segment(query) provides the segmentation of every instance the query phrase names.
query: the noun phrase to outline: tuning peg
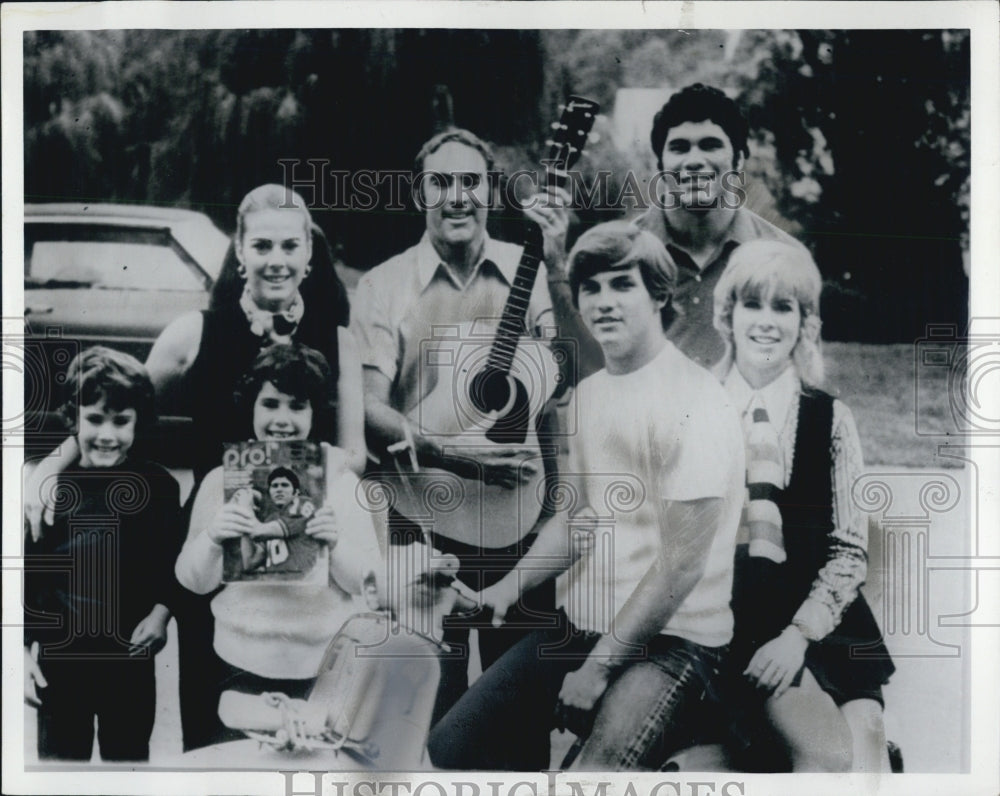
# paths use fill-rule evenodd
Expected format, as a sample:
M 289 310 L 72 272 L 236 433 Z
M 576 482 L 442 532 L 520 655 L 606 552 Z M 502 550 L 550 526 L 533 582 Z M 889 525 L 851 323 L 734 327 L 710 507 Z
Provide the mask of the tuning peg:
M 601 139 L 600 133 L 596 131 L 592 131 L 588 134 L 587 139 L 590 144 L 594 144 L 598 143 Z

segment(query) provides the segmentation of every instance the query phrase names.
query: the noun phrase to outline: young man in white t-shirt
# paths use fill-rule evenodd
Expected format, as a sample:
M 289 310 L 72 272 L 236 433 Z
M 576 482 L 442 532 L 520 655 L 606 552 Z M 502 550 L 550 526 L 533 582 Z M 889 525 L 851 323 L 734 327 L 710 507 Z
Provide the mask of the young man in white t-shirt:
M 688 739 L 696 708 L 712 685 L 733 630 L 730 602 L 734 548 L 744 489 L 744 452 L 738 416 L 717 380 L 678 351 L 662 334 L 673 313 L 670 300 L 677 270 L 664 247 L 653 235 L 623 222 L 611 222 L 584 233 L 570 254 L 570 282 L 583 320 L 603 349 L 607 367 L 580 383 L 570 411 L 579 432 L 569 438 L 569 466 L 559 495 L 561 510 L 544 526 L 531 550 L 505 578 L 481 594 L 499 622 L 520 593 L 556 576 L 561 623 L 536 630 L 496 662 L 433 729 L 428 750 L 438 767 L 524 770 L 548 768 L 550 749 L 538 748 L 537 735 L 523 730 L 540 722 L 566 726 L 585 739 L 574 767 L 595 770 L 637 770 L 655 768 Z

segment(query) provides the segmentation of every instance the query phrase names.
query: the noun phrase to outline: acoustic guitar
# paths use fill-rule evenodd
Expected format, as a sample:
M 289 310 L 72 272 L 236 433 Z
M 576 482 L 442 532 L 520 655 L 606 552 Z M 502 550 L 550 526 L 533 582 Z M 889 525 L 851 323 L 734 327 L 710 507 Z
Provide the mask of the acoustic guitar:
M 528 337 L 524 319 L 543 254 L 543 240 L 539 227 L 529 221 L 522 255 L 500 319 L 485 318 L 475 322 L 436 325 L 432 338 L 421 342 L 418 391 L 425 396 L 408 414 L 408 421 L 421 435 L 435 440 L 449 456 L 476 458 L 486 453 L 508 457 L 531 473 L 525 484 L 513 489 L 461 477 L 447 470 L 430 468 L 386 474 L 391 496 L 399 513 L 451 539 L 483 548 L 496 549 L 514 545 L 534 527 L 544 502 L 544 469 L 535 423 L 560 381 L 559 364 L 546 342 Z M 543 162 L 548 186 L 565 186 L 568 171 L 581 155 L 599 108 L 593 101 L 573 95 L 567 103 L 548 143 L 548 156 Z

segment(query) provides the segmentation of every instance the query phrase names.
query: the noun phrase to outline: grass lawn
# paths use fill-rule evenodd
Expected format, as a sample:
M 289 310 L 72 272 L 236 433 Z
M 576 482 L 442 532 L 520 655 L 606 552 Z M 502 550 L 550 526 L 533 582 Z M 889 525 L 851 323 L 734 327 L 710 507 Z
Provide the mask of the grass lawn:
M 936 455 L 938 445 L 949 440 L 943 436 L 921 436 L 916 433 L 916 402 L 915 346 L 911 344 L 876 344 L 824 342 L 823 353 L 827 368 L 825 389 L 845 402 L 854 414 L 862 444 L 865 461 L 867 465 L 955 468 L 962 467 L 960 460 Z M 948 395 L 947 368 L 924 369 L 921 373 L 920 392 L 921 417 L 938 427 L 946 427 L 951 413 Z M 363 272 L 338 264 L 338 273 L 352 295 Z
M 854 413 L 867 465 L 901 465 L 919 467 L 960 467 L 962 463 L 953 458 L 937 456 L 937 446 L 947 439 L 939 436 L 919 436 L 916 432 L 915 347 L 911 344 L 891 344 L 885 345 L 829 342 L 822 345 L 827 368 L 826 389 L 846 403 Z M 946 367 L 921 371 L 920 393 L 921 415 L 943 425 L 950 414 Z

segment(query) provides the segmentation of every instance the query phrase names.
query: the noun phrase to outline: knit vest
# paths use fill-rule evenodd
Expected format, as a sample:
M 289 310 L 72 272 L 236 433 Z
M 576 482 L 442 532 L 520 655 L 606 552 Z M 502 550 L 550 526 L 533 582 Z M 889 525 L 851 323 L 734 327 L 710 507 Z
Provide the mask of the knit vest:
M 832 435 L 833 425 L 833 397 L 819 390 L 804 387 L 799 401 L 798 424 L 790 484 L 776 496 L 783 520 L 783 541 L 789 559 L 780 565 L 767 559 L 747 557 L 745 544 L 737 549 L 734 577 L 733 608 L 736 626 L 733 646 L 733 661 L 745 663 L 759 646 L 777 636 L 788 625 L 811 590 L 816 576 L 830 557 L 833 525 Z M 819 643 L 810 643 L 806 658 L 815 671 L 822 670 L 825 681 L 860 688 L 874 688 L 887 681 L 895 668 L 867 602 L 860 593 L 844 612 L 839 625 Z
M 775 636 L 790 623 L 794 614 L 808 595 L 817 573 L 826 562 L 833 524 L 832 493 L 832 459 L 831 444 L 833 413 L 833 398 L 821 391 L 804 387 L 800 397 L 791 476 L 787 487 L 776 492 L 775 501 L 781 511 L 783 540 L 788 559 L 781 565 L 768 559 L 748 556 L 745 544 L 737 547 L 732 607 L 736 624 L 735 646 L 749 645 L 755 647 Z

